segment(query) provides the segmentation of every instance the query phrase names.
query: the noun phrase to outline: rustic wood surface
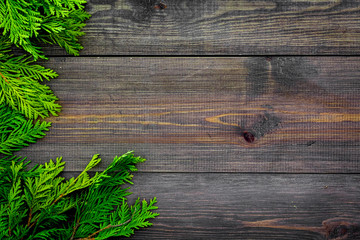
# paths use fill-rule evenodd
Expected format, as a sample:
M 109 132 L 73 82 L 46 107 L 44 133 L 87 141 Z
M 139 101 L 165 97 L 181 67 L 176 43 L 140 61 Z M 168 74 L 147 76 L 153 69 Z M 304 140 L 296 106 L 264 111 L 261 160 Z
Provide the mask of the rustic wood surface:
M 82 40 L 85 47 L 81 55 L 182 55 L 211 55 L 215 54 L 252 55 L 306 54 L 310 55 L 325 54 L 360 54 L 360 2 L 356 0 L 234 0 L 163 0 L 164 4 L 163 10 L 159 5 L 160 0 L 88 0 L 87 10 L 93 15 L 85 29 L 87 35 Z M 51 54 L 64 54 L 64 51 L 51 47 Z
M 65 176 L 73 176 L 83 169 L 93 154 L 101 153 L 104 162 L 96 170 L 102 170 L 115 156 L 130 150 L 148 159 L 135 174 L 130 203 L 137 197 L 148 199 L 157 196 L 160 216 L 153 220 L 154 227 L 137 231 L 132 239 L 270 239 L 277 240 L 300 239 L 318 239 L 349 240 L 360 239 L 360 80 L 360 2 L 355 0 L 95 0 L 90 0 L 86 9 L 93 15 L 84 30 L 87 34 L 81 40 L 85 48 L 79 58 L 68 57 L 60 48 L 46 48 L 51 61 L 43 63 L 59 73 L 60 77 L 49 83 L 64 107 L 59 117 L 49 119 L 54 124 L 46 137 L 18 153 L 39 164 L 62 155 L 67 164 Z
M 112 157 L 130 149 L 150 160 L 140 170 L 152 172 L 239 172 L 358 173 L 360 169 L 358 161 L 360 149 L 360 95 L 360 57 L 293 57 L 209 58 L 127 57 L 117 58 L 53 58 L 46 65 L 56 69 L 61 76 L 49 84 L 60 99 L 63 109 L 59 117 L 51 118 L 53 125 L 46 138 L 25 150 L 30 158 L 41 155 L 41 161 L 61 154 L 68 163 L 68 169 L 74 171 L 82 170 L 91 154 L 100 153 L 109 161 Z M 247 142 L 243 132 L 254 134 L 254 142 Z
M 131 189 L 135 193 L 129 197 L 129 202 L 133 203 L 136 198 L 147 199 L 157 196 L 160 216 L 152 222 L 156 224 L 148 229 L 136 232 L 134 239 L 258 239 L 307 239 L 312 240 L 319 239 L 360 239 L 360 216 L 356 214 L 360 211 L 360 198 L 358 184 L 360 180 L 360 175 L 328 174 L 264 174 L 210 173 L 164 173 L 160 174 L 148 173 L 135 173 L 134 184 Z
M 303 174 L 214 174 L 208 173 L 160 174 L 138 173 L 134 180 L 133 190 L 137 193 L 129 199 L 133 201 L 138 197 L 149 199 L 157 195 L 160 217 L 155 221 L 155 226 L 151 229 L 139 232 L 138 239 L 260 239 L 360 239 L 360 216 L 355 214 L 360 212 L 360 198 L 358 184 L 360 180 L 359 175 L 337 175 L 325 174 L 321 175 Z

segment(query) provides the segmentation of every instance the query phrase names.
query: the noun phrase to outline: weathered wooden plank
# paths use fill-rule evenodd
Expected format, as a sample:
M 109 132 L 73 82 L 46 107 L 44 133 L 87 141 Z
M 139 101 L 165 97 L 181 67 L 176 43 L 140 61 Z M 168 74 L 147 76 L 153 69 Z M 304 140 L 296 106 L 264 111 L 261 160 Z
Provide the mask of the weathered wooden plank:
M 129 202 L 133 202 L 137 197 L 148 199 L 157 196 L 160 216 L 151 221 L 155 224 L 151 228 L 135 232 L 134 239 L 270 239 L 278 240 L 285 239 L 334 239 L 351 240 L 360 239 L 360 184 L 360 179 L 358 175 L 325 174 L 321 175 L 305 174 L 213 174 L 201 173 L 193 174 L 179 173 L 175 174 L 165 173 L 136 173 Z
M 81 55 L 162 55 L 166 54 L 173 55 L 223 54 L 240 55 L 245 54 L 254 55 L 290 55 L 307 54 L 311 55 L 324 54 L 360 54 L 360 2 L 356 0 L 273 0 L 261 1 L 239 0 L 165 0 L 166 9 L 159 7 L 160 0 L 88 0 L 87 10 L 93 15 L 85 29 L 87 36 L 81 39 L 85 47 Z M 48 54 L 64 54 L 64 52 L 52 47 Z
M 359 172 L 360 137 L 360 93 L 360 57 L 327 57 L 225 58 L 127 58 L 53 58 L 47 65 L 56 69 L 61 76 L 49 84 L 61 100 L 63 111 L 59 117 L 52 118 L 53 126 L 46 138 L 19 153 L 35 160 L 40 155 L 42 161 L 62 155 L 69 162 L 69 170 L 81 170 L 93 153 L 101 153 L 107 159 L 131 149 L 150 160 L 141 171 L 203 172 Z

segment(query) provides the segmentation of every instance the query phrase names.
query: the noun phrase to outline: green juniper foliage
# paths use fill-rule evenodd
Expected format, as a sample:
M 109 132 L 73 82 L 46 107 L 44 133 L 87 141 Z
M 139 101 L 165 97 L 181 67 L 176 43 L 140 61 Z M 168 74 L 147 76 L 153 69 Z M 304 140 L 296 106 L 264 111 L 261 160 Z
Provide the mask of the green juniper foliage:
M 47 117 L 51 114 L 56 116 L 60 109 L 60 105 L 56 103 L 57 98 L 48 86 L 40 83 L 39 81 L 48 80 L 57 77 L 57 74 L 51 70 L 38 65 L 33 64 L 33 60 L 25 55 L 17 56 L 9 55 L 11 44 L 5 37 L 0 37 L 0 104 L 5 103 L 13 109 L 19 111 L 27 117 L 33 119 L 40 117 L 43 118 Z
M 63 171 L 65 163 L 59 158 L 54 161 L 40 165 L 29 170 L 26 169 L 28 162 L 22 159 L 13 156 L 0 159 L 0 239 L 67 239 L 106 239 L 116 236 L 129 236 L 134 233 L 134 229 L 153 225 L 148 220 L 159 215 L 152 210 L 156 210 L 156 197 L 148 202 L 138 200 L 131 206 L 127 205 L 126 196 L 132 193 L 122 186 L 126 183 L 132 184 L 132 172 L 137 171 L 136 164 L 146 160 L 135 156 L 130 152 L 119 157 L 115 157 L 112 163 L 102 172 L 91 177 L 88 172 L 101 161 L 98 155 L 94 156 L 86 168 L 77 177 L 66 180 L 58 175 Z
M 53 70 L 45 68 L 33 63 L 39 58 L 46 59 L 41 46 L 45 44 L 55 44 L 61 46 L 70 54 L 77 55 L 82 46 L 78 42 L 78 37 L 84 34 L 81 30 L 85 25 L 84 21 L 91 17 L 84 9 L 85 0 L 0 0 L 0 97 L 1 117 L 13 115 L 15 113 L 18 117 L 18 111 L 30 119 L 45 118 L 51 115 L 56 116 L 61 109 L 60 105 L 55 102 L 59 99 L 53 93 L 49 87 L 42 83 L 45 80 L 49 80 L 58 76 Z M 0 122 L 1 147 L 0 152 L 8 154 L 10 149 L 15 150 L 19 150 L 29 142 L 34 142 L 35 138 L 39 138 L 45 135 L 34 131 L 29 135 L 30 128 L 33 126 L 44 133 L 46 123 L 42 124 L 41 129 L 36 125 L 40 123 L 27 123 L 27 127 L 19 128 L 19 116 L 14 123 L 8 122 Z M 12 52 L 15 46 L 26 51 L 29 55 L 14 56 Z M 23 139 L 17 139 L 15 135 L 8 132 L 14 126 L 18 127 L 17 136 L 29 136 Z M 24 131 L 23 135 L 19 134 Z
M 19 150 L 23 147 L 35 142 L 37 138 L 41 138 L 45 135 L 44 131 L 47 131 L 51 124 L 47 122 L 43 121 L 44 122 L 36 121 L 34 124 L 32 120 L 27 120 L 26 117 L 16 110 L 13 110 L 9 107 L 2 103 L 0 106 L 0 153 L 7 155 L 11 155 L 15 151 Z
M 28 162 L 13 155 L 13 153 L 43 137 L 51 124 L 37 119 L 56 115 L 62 108 L 56 103 L 58 99 L 43 82 L 58 77 L 54 71 L 33 63 L 39 58 L 46 59 L 41 47 L 45 44 L 56 44 L 62 47 L 70 54 L 77 55 L 82 46 L 78 42 L 77 38 L 83 34 L 81 30 L 90 15 L 83 10 L 86 0 L 0 0 L 0 155 L 4 155 L 0 160 L 0 239 L 22 240 L 39 239 L 58 239 L 62 240 L 87 239 L 107 239 L 114 236 L 129 236 L 134 233 L 134 229 L 150 226 L 148 220 L 157 216 L 155 209 L 156 198 L 146 201 L 137 200 L 132 207 L 128 205 L 126 198 L 130 193 L 123 185 L 131 182 L 133 176 L 131 172 L 137 171 L 136 164 L 146 160 L 129 152 L 119 157 L 115 157 L 112 163 L 101 173 L 96 173 L 91 177 L 89 173 L 101 160 L 98 155 L 94 156 L 86 168 L 76 177 L 68 180 L 60 176 L 65 164 L 60 158 L 28 170 Z M 26 51 L 28 55 L 15 55 L 11 52 L 15 46 Z
M 85 25 L 84 21 L 91 16 L 83 10 L 86 0 L 0 0 L 0 30 L 5 37 L 18 47 L 22 48 L 29 53 L 36 59 L 45 57 L 38 43 L 43 43 L 56 44 L 64 48 L 70 54 L 78 55 L 78 51 L 83 48 L 78 42 L 78 37 L 84 34 L 81 30 Z

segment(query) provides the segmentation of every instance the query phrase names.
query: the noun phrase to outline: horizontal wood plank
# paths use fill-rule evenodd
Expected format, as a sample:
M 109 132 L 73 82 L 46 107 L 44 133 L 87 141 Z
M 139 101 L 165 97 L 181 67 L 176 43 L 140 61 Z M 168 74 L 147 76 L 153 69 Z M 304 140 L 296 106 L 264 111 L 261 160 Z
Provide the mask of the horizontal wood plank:
M 88 0 L 87 9 L 92 15 L 85 28 L 86 36 L 81 39 L 85 48 L 80 54 L 85 55 L 200 55 L 217 55 L 221 54 L 242 55 L 291 55 L 306 54 L 310 55 L 327 54 L 360 54 L 360 2 L 356 0 L 283 0 L 252 1 L 248 0 L 163 0 Z M 48 48 L 47 54 L 62 54 L 66 52 L 52 46 Z M 165 8 L 161 9 L 160 1 L 164 3 Z
M 101 153 L 108 162 L 114 156 L 130 150 L 150 160 L 140 171 L 185 172 L 325 172 L 359 173 L 360 168 L 359 160 L 360 148 L 360 94 L 360 57 L 320 57 L 230 58 L 131 58 L 64 58 L 58 57 L 46 63 L 60 74 L 59 78 L 49 83 L 59 98 L 63 108 L 60 116 L 49 119 L 53 125 L 48 135 L 36 144 L 24 149 L 20 154 L 40 162 L 60 156 L 69 162 L 69 170 L 77 171 L 84 168 L 92 154 Z
M 287 240 L 294 239 L 324 239 L 351 240 L 360 239 L 360 184 L 360 177 L 356 175 L 337 175 L 325 174 L 321 175 L 305 174 L 217 174 L 199 173 L 195 174 L 179 173 L 174 174 L 168 173 L 135 173 L 134 184 L 130 187 L 133 194 L 129 198 L 130 203 L 134 202 L 136 198 L 147 199 L 157 197 L 160 216 L 150 221 L 155 225 L 150 228 L 138 231 L 134 234 L 134 239 L 259 239 Z

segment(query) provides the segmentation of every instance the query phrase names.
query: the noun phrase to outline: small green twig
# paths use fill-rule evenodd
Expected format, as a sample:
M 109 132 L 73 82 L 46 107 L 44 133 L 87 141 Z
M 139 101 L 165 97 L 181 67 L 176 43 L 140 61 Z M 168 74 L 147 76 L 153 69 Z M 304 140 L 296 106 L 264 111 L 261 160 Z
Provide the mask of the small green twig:
M 76 240 L 92 240 L 96 238 L 92 238 L 95 236 L 99 233 L 105 230 L 110 228 L 119 227 L 124 225 L 127 224 L 132 221 L 133 218 L 136 211 L 136 207 L 135 206 L 134 211 L 131 217 L 131 218 L 123 223 L 117 225 L 113 225 L 109 224 L 109 225 L 93 233 L 87 237 L 78 239 Z
M 77 221 L 75 226 L 74 227 L 70 240 L 73 240 L 75 235 L 76 231 L 80 224 L 79 223 L 81 218 L 80 217 Z
M 29 228 L 30 224 L 32 217 L 32 209 L 30 209 L 28 220 L 27 225 Z

